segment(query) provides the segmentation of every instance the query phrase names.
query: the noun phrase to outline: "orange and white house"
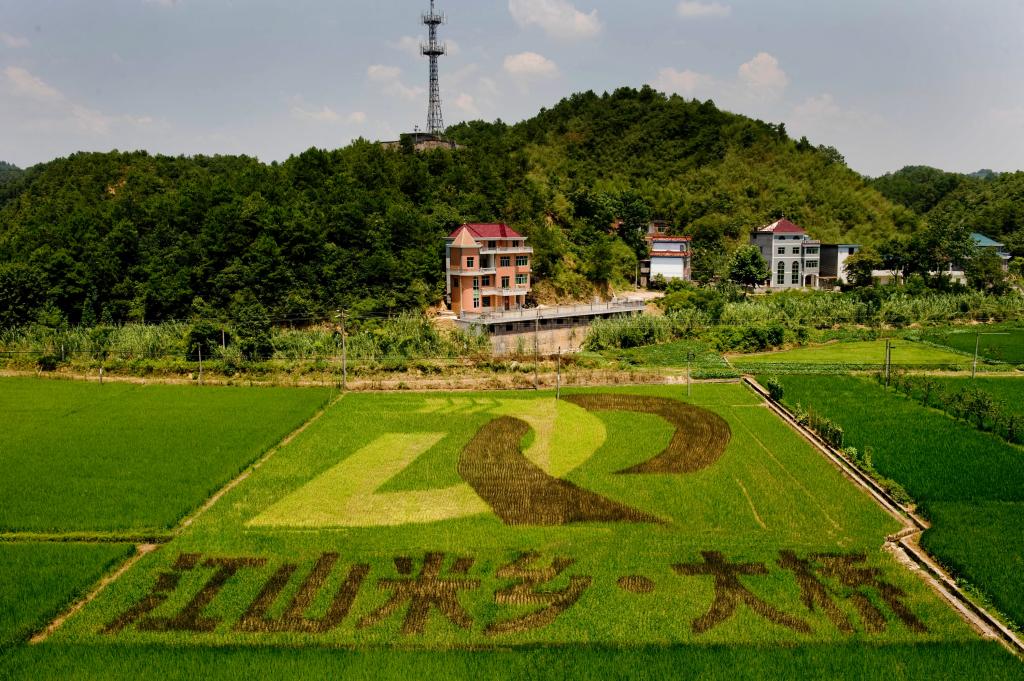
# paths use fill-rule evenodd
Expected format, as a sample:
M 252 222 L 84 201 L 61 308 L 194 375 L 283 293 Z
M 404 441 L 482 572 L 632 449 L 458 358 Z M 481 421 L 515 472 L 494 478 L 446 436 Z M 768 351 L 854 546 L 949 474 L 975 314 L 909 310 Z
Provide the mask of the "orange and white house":
M 452 312 L 459 317 L 523 309 L 526 304 L 526 297 L 531 290 L 533 249 L 527 245 L 527 239 L 504 224 L 464 224 L 451 233 L 446 240 L 446 292 Z

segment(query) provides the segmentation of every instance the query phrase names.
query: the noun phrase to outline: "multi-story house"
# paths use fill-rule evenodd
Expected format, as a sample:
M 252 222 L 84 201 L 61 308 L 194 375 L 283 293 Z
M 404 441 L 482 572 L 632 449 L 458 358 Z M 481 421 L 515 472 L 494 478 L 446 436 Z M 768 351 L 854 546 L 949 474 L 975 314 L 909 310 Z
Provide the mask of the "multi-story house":
M 677 237 L 661 236 L 655 236 L 650 239 L 651 248 L 649 264 L 649 275 L 652 281 L 660 275 L 665 280 L 680 280 L 689 281 L 692 277 L 692 237 L 686 236 Z
M 821 287 L 832 287 L 850 282 L 846 264 L 847 259 L 861 250 L 861 246 L 857 244 L 822 244 L 821 249 L 821 257 L 819 273 L 819 283 Z
M 783 289 L 817 286 L 820 271 L 821 241 L 813 240 L 803 228 L 783 218 L 752 233 L 750 239 L 750 243 L 760 248 L 762 254 L 768 263 L 771 271 L 770 288 Z
M 533 249 L 526 245 L 526 238 L 504 224 L 466 224 L 453 231 L 446 240 L 446 292 L 452 312 L 461 318 L 466 314 L 480 314 L 522 309 L 531 290 L 532 259 Z

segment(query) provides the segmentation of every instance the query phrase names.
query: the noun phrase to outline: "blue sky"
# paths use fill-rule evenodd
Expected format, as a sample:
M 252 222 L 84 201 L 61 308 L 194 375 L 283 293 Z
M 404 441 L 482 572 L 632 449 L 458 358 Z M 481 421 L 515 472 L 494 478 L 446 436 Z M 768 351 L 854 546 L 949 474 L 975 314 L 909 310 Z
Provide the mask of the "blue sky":
M 722 108 L 787 125 L 791 134 L 838 147 L 854 169 L 872 176 L 910 164 L 927 164 L 958 171 L 1024 168 L 1024 2 L 1017 0 L 532 0 L 438 0 L 450 23 L 441 30 L 451 52 L 440 63 L 446 123 L 475 118 L 517 121 L 575 91 L 650 84 L 662 90 L 716 102 Z M 310 146 L 337 148 L 357 137 L 386 140 L 425 122 L 427 64 L 417 51 L 426 30 L 417 21 L 430 0 L 6 0 L 0 4 L 0 158 L 25 166 L 82 150 L 143 149 L 168 154 L 241 153 L 279 161 Z

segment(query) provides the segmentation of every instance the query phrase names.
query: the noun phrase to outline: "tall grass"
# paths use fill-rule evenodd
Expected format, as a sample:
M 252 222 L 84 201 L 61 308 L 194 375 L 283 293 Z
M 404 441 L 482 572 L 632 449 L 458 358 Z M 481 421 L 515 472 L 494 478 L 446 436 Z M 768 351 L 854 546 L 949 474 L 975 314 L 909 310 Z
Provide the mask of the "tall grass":
M 162 324 L 130 324 L 114 327 L 76 327 L 53 329 L 37 325 L 0 330 L 0 356 L 46 356 L 63 359 L 100 359 L 113 358 L 127 360 L 170 358 L 184 359 L 188 354 L 188 337 L 193 325 L 185 322 L 169 322 Z M 363 325 L 347 336 L 348 356 L 354 360 L 384 360 L 430 358 L 454 358 L 490 354 L 489 338 L 480 333 L 438 329 L 427 317 L 408 313 L 389 320 Z M 341 356 L 342 338 L 331 325 L 303 329 L 274 328 L 271 332 L 272 360 L 312 360 Z M 225 342 L 209 358 L 240 362 L 240 353 L 232 342 L 236 335 L 230 323 L 223 326 Z

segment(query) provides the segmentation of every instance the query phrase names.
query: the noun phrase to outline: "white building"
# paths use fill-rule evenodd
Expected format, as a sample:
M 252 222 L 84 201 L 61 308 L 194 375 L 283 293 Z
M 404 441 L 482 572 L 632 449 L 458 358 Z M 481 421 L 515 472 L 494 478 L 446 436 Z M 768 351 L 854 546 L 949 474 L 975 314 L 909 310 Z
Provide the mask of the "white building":
M 655 236 L 651 238 L 651 254 L 649 263 L 649 273 L 651 280 L 660 275 L 667 281 L 674 280 L 680 280 L 689 281 L 692 277 L 692 251 L 691 246 L 692 238 L 687 236 L 681 237 Z
M 750 239 L 751 244 L 757 246 L 768 263 L 771 271 L 770 287 L 774 289 L 785 289 L 807 287 L 817 287 L 820 273 L 821 243 L 812 239 L 803 228 L 783 218 L 752 233 Z

